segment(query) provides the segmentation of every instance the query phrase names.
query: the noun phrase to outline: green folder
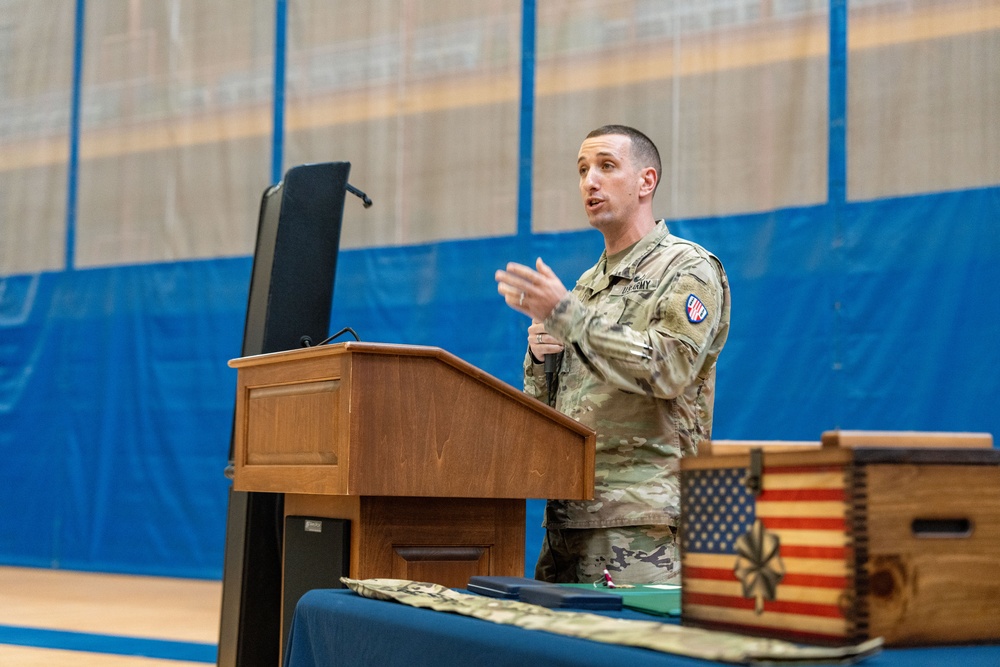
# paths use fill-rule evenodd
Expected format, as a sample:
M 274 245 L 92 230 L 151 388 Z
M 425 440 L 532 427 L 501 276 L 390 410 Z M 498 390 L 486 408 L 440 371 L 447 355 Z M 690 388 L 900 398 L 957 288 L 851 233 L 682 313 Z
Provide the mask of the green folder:
M 563 586 L 597 590 L 622 596 L 623 606 L 634 610 L 653 615 L 679 617 L 681 613 L 681 587 L 660 588 L 653 585 L 636 585 L 630 588 L 623 588 L 619 587 L 611 588 L 601 585 L 595 586 L 591 584 L 559 584 Z

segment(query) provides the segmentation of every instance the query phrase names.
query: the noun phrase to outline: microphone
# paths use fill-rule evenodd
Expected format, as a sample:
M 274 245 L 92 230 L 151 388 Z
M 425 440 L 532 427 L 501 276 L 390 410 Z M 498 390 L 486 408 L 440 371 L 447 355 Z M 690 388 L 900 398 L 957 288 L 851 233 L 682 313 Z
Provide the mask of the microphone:
M 548 405 L 554 405 L 556 389 L 555 375 L 558 361 L 557 354 L 544 354 L 544 371 L 548 393 Z
M 351 185 L 348 182 L 346 185 L 346 190 L 351 193 L 360 198 L 362 201 L 364 208 L 368 208 L 372 206 L 373 202 L 364 192 Z

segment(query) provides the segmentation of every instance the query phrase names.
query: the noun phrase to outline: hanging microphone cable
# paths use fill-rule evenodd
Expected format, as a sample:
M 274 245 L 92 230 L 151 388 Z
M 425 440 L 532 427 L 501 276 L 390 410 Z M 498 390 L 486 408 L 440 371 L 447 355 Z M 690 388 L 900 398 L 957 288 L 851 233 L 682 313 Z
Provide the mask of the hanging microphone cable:
M 356 341 L 361 342 L 359 337 L 355 331 L 350 327 L 344 327 L 344 328 L 315 345 L 316 346 L 321 346 L 326 344 L 346 333 L 350 333 Z M 305 335 L 300 338 L 300 345 L 303 347 L 310 347 L 314 346 L 312 339 L 309 335 Z

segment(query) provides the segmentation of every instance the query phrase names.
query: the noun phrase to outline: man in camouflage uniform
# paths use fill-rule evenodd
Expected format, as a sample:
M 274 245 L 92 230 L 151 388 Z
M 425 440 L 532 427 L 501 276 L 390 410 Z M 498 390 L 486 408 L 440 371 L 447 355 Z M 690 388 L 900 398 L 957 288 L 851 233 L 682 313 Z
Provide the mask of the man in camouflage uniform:
M 606 126 L 591 132 L 581 146 L 578 159 L 580 193 L 591 225 L 603 233 L 606 247 L 596 265 L 582 275 L 571 293 L 539 257 L 535 269 L 512 262 L 496 275 L 498 290 L 509 306 L 531 317 L 524 368 L 525 391 L 545 401 L 548 395 L 543 363 L 546 353 L 559 355 L 555 408 L 597 431 L 594 501 L 548 501 L 545 514 L 546 540 L 536 568 L 536 578 L 557 583 L 598 581 L 607 567 L 616 583 L 679 583 L 680 561 L 675 539 L 679 508 L 679 458 L 695 454 L 699 443 L 711 435 L 716 362 L 728 334 L 730 302 L 728 280 L 718 259 L 696 244 L 671 236 L 664 222 L 652 216 L 652 199 L 662 171 L 656 146 L 643 134 L 626 126 Z

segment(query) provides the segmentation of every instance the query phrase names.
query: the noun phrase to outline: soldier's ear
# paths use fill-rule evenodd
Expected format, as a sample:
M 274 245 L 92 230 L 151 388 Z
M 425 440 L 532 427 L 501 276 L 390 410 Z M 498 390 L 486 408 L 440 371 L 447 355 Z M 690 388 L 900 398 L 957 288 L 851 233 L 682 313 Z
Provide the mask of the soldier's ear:
M 655 191 L 659 178 L 658 174 L 655 168 L 651 167 L 646 167 L 640 172 L 641 178 L 639 193 L 640 197 L 651 196 Z

